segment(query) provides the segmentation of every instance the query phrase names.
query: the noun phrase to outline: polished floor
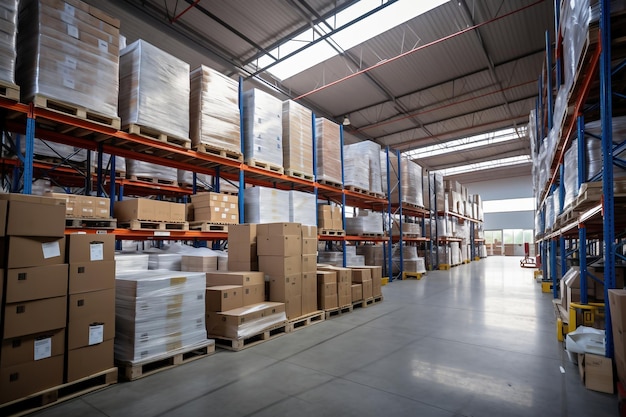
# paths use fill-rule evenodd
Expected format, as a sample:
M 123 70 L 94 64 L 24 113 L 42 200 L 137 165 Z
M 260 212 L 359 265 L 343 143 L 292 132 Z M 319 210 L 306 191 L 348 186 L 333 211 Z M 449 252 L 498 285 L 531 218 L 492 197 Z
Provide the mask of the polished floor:
M 401 416 L 440 417 L 587 416 L 600 417 L 617 415 L 617 397 L 586 390 L 579 379 L 577 367 L 569 362 L 555 336 L 555 323 L 550 294 L 541 294 L 539 285 L 532 281 L 532 271 L 519 268 L 519 258 L 492 257 L 447 271 L 433 271 L 421 280 L 398 281 L 383 287 L 384 302 L 365 309 L 361 309 L 239 352 L 218 351 L 215 355 L 130 383 L 121 383 L 104 390 L 50 408 L 37 415 L 46 417 L 99 416 L 123 417 L 136 416 Z

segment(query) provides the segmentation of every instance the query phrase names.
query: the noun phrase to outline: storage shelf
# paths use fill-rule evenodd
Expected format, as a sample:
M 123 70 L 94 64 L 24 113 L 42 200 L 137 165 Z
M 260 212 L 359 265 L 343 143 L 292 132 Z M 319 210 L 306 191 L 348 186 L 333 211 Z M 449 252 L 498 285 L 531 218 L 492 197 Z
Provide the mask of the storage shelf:
M 94 234 L 114 234 L 117 239 L 128 240 L 205 240 L 209 241 L 216 240 L 226 240 L 229 233 L 221 232 L 180 231 L 173 230 L 169 231 L 141 230 L 133 230 L 120 228 L 112 229 L 72 228 L 65 230 L 65 234 L 79 233 Z
M 477 223 L 482 223 L 482 221 L 480 220 L 471 218 L 467 216 L 452 212 L 447 211 L 440 211 L 436 214 L 439 216 L 443 216 L 447 215 L 448 216 L 458 218 L 456 219 L 466 220 L 470 222 Z

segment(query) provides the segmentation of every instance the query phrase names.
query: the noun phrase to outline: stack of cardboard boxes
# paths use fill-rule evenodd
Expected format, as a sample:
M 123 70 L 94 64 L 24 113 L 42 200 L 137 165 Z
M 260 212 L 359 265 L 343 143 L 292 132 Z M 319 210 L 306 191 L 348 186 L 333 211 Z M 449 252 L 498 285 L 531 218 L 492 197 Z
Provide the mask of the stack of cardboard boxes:
M 353 270 L 352 281 L 354 283 L 359 283 L 363 284 L 363 298 L 366 299 L 372 297 L 376 298 L 382 295 L 382 266 L 360 266 L 351 268 Z M 365 283 L 368 277 L 371 279 L 371 296 L 368 288 L 364 288 L 370 285 Z
M 313 177 L 312 120 L 312 114 L 311 110 L 291 100 L 287 100 L 282 103 L 283 108 L 282 123 L 283 157 L 285 171 L 290 175 L 294 173 Z
M 259 267 L 258 263 L 257 248 L 257 224 L 240 224 L 238 225 L 229 226 L 228 237 L 228 271 L 258 271 Z
M 322 310 L 332 310 L 338 308 L 338 294 L 337 271 L 317 271 L 318 299 L 318 307 Z
M 341 207 L 337 206 L 325 205 L 318 205 L 318 228 L 325 230 L 343 230 L 343 223 L 342 212 Z
M 209 192 L 196 194 L 191 196 L 193 211 L 193 221 L 198 222 L 206 222 L 230 224 L 239 224 L 238 205 L 238 196 Z
M 352 301 L 352 270 L 348 268 L 329 266 L 318 266 L 318 272 L 334 272 L 337 291 L 337 303 L 339 308 L 342 308 L 351 305 Z M 329 283 L 330 279 L 330 276 L 323 276 L 326 274 L 322 274 L 318 280 L 318 282 Z M 329 290 L 332 291 L 332 284 Z
M 66 202 L 66 217 L 71 218 L 89 218 L 106 219 L 110 218 L 110 199 L 102 197 L 86 196 L 72 194 L 54 193 L 46 193 L 46 196 L 64 199 Z
M 614 348 L 614 357 L 618 380 L 624 385 L 626 384 L 626 290 L 622 289 L 611 289 L 608 291 L 612 325 Z
M 185 204 L 141 198 L 134 198 L 115 202 L 114 211 L 115 216 L 119 222 L 126 222 L 138 220 L 143 221 L 163 222 L 172 223 L 182 223 L 186 221 L 186 208 Z

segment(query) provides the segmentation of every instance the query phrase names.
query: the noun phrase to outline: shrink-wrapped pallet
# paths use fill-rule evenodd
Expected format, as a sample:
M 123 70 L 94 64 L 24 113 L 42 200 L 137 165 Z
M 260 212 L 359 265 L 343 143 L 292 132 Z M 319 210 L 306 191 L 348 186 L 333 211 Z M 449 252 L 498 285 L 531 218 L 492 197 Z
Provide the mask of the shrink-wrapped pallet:
M 119 174 L 123 177 L 127 176 L 126 175 L 126 162 L 125 157 L 115 156 L 115 172 Z M 102 162 L 102 166 L 103 172 L 110 175 L 111 169 L 111 155 L 103 153 Z M 98 161 L 98 155 L 96 151 L 91 151 L 91 163 L 92 169 L 96 172 Z
M 450 248 L 451 264 L 453 265 L 457 265 L 461 264 L 462 260 L 461 250 L 460 247 L 460 243 L 458 242 L 453 242 L 449 243 Z
M 33 153 L 35 157 L 53 158 L 61 161 L 65 163 L 70 162 L 83 162 L 87 160 L 87 150 L 83 148 L 80 148 L 69 145 L 47 141 L 36 138 L 34 138 L 33 145 Z M 26 141 L 24 136 L 22 136 L 20 142 L 21 153 L 24 154 L 26 150 Z
M 316 128 L 315 132 L 316 138 L 316 154 L 317 176 L 318 181 L 322 180 L 338 184 L 342 184 L 342 172 L 340 126 L 330 120 L 319 117 L 316 121 Z
M 37 96 L 91 111 L 99 115 L 117 119 L 119 82 L 119 21 L 105 15 L 95 8 L 79 1 L 69 3 L 53 0 L 25 0 L 20 2 L 20 12 L 18 36 L 18 50 L 16 72 L 17 81 L 21 88 L 22 101 L 29 102 Z
M 126 159 L 126 174 L 128 178 L 140 180 L 146 180 L 151 182 L 155 182 L 155 180 L 159 180 L 176 183 L 178 178 L 178 173 L 176 168 L 168 167 L 147 162 L 130 159 Z
M 346 233 L 350 235 L 377 234 L 383 234 L 383 218 L 382 213 L 367 211 L 369 210 L 360 210 L 358 216 L 351 218 L 346 218 Z
M 382 187 L 383 193 L 388 194 L 391 202 L 393 204 L 398 204 L 400 200 L 400 189 L 398 185 L 398 178 L 401 177 L 401 195 L 402 202 L 424 207 L 425 200 L 423 196 L 423 192 L 424 182 L 422 176 L 422 167 L 410 160 L 405 156 L 401 156 L 402 165 L 398 169 L 398 160 L 397 155 L 389 152 L 389 165 L 391 174 L 389 180 L 387 178 L 387 152 L 383 151 L 380 154 L 380 158 L 382 177 Z M 390 192 L 388 193 L 388 181 L 390 184 Z
M 186 186 L 193 186 L 193 172 L 184 170 L 178 169 L 177 174 L 177 178 L 178 184 Z M 196 173 L 196 186 L 200 188 L 207 189 L 212 189 L 212 178 L 209 174 Z
M 599 174 L 602 170 L 603 165 L 602 156 L 602 149 L 601 140 L 589 135 L 601 136 L 601 121 L 593 121 L 585 124 L 585 132 L 588 134 L 585 139 L 586 169 L 585 168 L 586 176 L 585 181 L 589 181 L 595 176 Z M 626 136 L 626 116 L 621 116 L 612 118 L 612 136 L 614 145 L 617 145 L 623 141 Z M 622 178 L 626 177 L 626 170 L 614 164 L 613 171 L 614 178 Z M 623 160 L 626 158 L 626 151 L 614 156 Z
M 283 101 L 282 126 L 283 154 L 283 161 L 285 170 L 289 175 L 298 174 L 313 177 L 312 118 L 312 112 L 305 107 L 291 100 Z
M 199 344 L 208 343 L 205 324 L 205 302 L 206 278 L 204 273 L 184 272 L 152 271 L 121 274 L 116 275 L 116 323 L 115 356 L 117 361 L 132 362 L 146 360 Z
M 116 269 L 116 274 L 120 274 L 135 271 L 147 271 L 149 267 L 149 254 L 132 253 L 115 253 Z
M 299 223 L 303 225 L 316 226 L 317 224 L 317 217 L 316 215 L 317 203 L 315 195 L 309 193 L 291 190 L 289 193 L 289 214 L 290 222 Z
M 18 0 L 3 0 L 0 4 L 0 81 L 10 84 L 15 84 L 15 64 L 17 49 L 16 41 L 17 35 L 17 30 Z
M 202 144 L 232 152 L 241 153 L 240 117 L 239 100 L 239 86 L 238 82 L 206 66 L 200 66 L 192 71 L 190 75 L 190 135 L 193 147 Z
M 213 272 L 218 270 L 219 257 L 217 253 L 207 249 L 208 250 L 197 251 L 186 253 L 182 255 L 181 264 L 181 271 L 200 272 Z
M 120 111 L 123 126 L 138 125 L 181 139 L 189 139 L 189 101 L 190 95 L 189 64 L 140 39 L 134 42 L 122 50 L 120 54 L 120 93 L 119 97 Z
M 416 237 L 422 236 L 421 229 L 421 225 L 417 223 L 402 222 L 402 235 L 418 236 Z M 392 236 L 400 236 L 400 223 L 394 219 L 392 226 Z
M 392 263 L 394 270 L 394 274 L 400 272 L 400 253 L 402 253 L 402 272 L 410 272 L 425 273 L 426 271 L 424 258 L 418 257 L 417 248 L 413 246 L 402 245 L 402 248 L 398 245 L 394 245 L 392 252 Z
M 578 195 L 578 145 L 577 141 L 574 141 L 570 147 L 566 152 L 564 158 L 564 176 L 563 180 L 565 193 L 564 196 L 564 209 L 570 206 Z
M 347 186 L 352 186 L 380 194 L 382 194 L 381 165 L 381 161 L 380 157 L 381 151 L 381 146 L 375 142 L 369 141 L 364 141 L 344 146 L 344 184 Z
M 439 173 L 430 173 L 431 193 L 431 198 L 435 205 L 435 207 L 431 207 L 431 209 L 436 209 L 436 211 L 443 211 L 445 204 L 445 196 L 443 176 Z
M 289 222 L 289 191 L 282 190 L 264 187 L 247 188 L 244 192 L 244 203 L 245 223 L 264 223 Z
M 282 102 L 278 99 L 263 91 L 258 89 L 252 89 L 245 92 L 243 96 L 244 122 L 244 145 L 246 162 L 250 163 L 254 161 L 273 165 L 277 167 L 283 167 L 282 130 Z

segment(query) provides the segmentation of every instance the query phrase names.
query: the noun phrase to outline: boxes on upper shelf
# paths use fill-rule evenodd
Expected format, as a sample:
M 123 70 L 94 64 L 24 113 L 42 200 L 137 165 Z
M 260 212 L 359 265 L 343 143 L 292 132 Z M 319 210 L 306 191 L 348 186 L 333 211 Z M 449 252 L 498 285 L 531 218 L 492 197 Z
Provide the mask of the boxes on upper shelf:
M 274 165 L 276 167 L 283 168 L 282 131 L 282 102 L 278 99 L 259 89 L 252 89 L 244 92 L 243 96 L 244 122 L 244 145 L 246 162 L 256 161 Z
M 108 198 L 100 197 L 87 196 L 72 194 L 54 193 L 50 192 L 45 194 L 46 196 L 65 200 L 66 204 L 66 217 L 91 218 L 110 218 L 110 201 Z
M 185 222 L 185 205 L 181 203 L 176 203 L 164 201 L 153 200 L 142 198 L 134 198 L 115 202 L 114 209 L 115 216 L 118 221 L 122 221 L 140 220 L 162 222 Z
M 340 139 L 340 126 L 336 123 L 324 118 L 316 118 L 316 150 L 317 176 L 318 181 L 322 180 L 338 184 L 342 184 L 341 140 Z
M 231 195 L 210 192 L 197 194 L 191 196 L 194 214 L 194 221 L 203 221 L 219 223 L 234 224 L 239 224 L 238 205 L 238 197 Z
M 282 125 L 283 157 L 285 170 L 313 177 L 313 160 L 312 137 L 312 111 L 290 99 L 282 102 Z

